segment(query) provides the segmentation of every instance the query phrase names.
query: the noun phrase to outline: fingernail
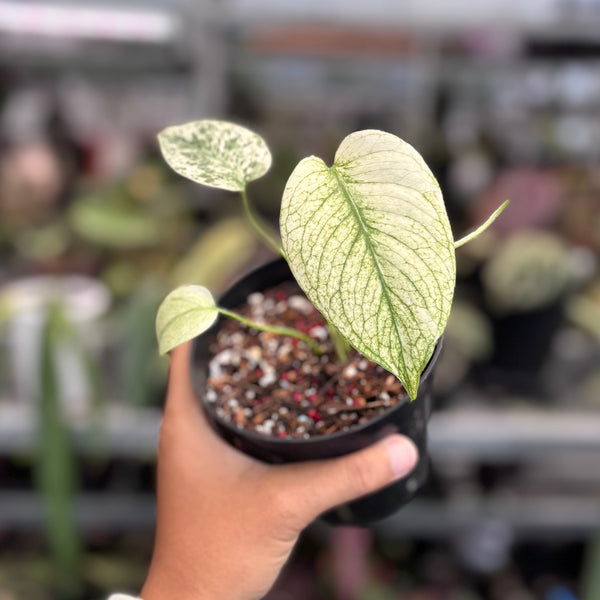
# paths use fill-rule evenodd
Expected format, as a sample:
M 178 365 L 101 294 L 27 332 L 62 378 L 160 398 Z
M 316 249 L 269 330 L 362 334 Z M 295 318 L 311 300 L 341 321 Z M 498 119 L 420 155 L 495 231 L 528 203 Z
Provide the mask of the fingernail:
M 403 436 L 393 435 L 386 439 L 386 446 L 394 474 L 396 478 L 400 478 L 406 476 L 416 465 L 418 458 L 418 451 L 414 443 L 408 438 Z

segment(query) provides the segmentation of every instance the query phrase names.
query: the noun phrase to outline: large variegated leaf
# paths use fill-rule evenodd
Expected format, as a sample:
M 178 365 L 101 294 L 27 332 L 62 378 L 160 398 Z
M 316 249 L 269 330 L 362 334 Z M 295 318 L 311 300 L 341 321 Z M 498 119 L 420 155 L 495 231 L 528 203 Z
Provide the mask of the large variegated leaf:
M 232 123 L 215 120 L 202 120 L 166 128 L 159 134 L 158 139 L 162 153 L 166 161 L 176 172 L 198 183 L 212 187 L 233 191 L 243 191 L 248 183 L 264 175 L 270 167 L 272 159 L 266 143 L 260 136 L 245 128 Z
M 312 302 L 355 348 L 393 373 L 401 380 L 411 398 L 415 398 L 420 377 L 447 322 L 455 285 L 455 265 L 454 242 L 439 186 L 420 155 L 408 144 L 395 136 L 380 131 L 368 130 L 353 133 L 343 141 L 330 168 L 319 158 L 309 157 L 297 166 L 286 185 L 281 210 L 281 232 L 284 249 L 295 277 Z
M 165 354 L 177 346 L 198 336 L 206 331 L 217 319 L 219 310 L 210 291 L 205 287 L 197 285 L 190 285 L 177 288 L 168 294 L 160 306 L 156 318 L 156 333 L 159 345 L 160 354 Z

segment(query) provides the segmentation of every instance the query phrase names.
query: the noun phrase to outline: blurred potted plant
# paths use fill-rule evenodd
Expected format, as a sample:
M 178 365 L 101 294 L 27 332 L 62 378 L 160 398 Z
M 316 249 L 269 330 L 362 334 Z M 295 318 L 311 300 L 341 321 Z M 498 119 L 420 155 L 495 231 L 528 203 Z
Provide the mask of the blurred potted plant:
M 5 329 L 15 395 L 22 402 L 35 404 L 40 394 L 41 380 L 32 373 L 32 366 L 38 363 L 49 313 L 54 306 L 64 314 L 61 341 L 53 348 L 57 379 L 64 410 L 71 421 L 86 420 L 90 415 L 89 399 L 94 395 L 94 385 L 89 375 L 89 367 L 92 355 L 98 356 L 102 341 L 98 326 L 99 319 L 105 315 L 110 305 L 111 297 L 107 287 L 95 278 L 79 275 L 66 275 L 60 276 L 40 275 L 13 280 L 0 288 L 0 299 L 5 311 Z
M 225 438 L 245 452 L 272 463 L 336 456 L 363 447 L 394 429 L 411 436 L 419 448 L 421 460 L 411 475 L 376 494 L 329 513 L 331 521 L 362 523 L 388 515 L 413 496 L 426 475 L 426 423 L 430 410 L 429 389 L 455 287 L 455 248 L 475 236 L 500 214 L 502 206 L 476 231 L 458 242 L 454 242 L 439 186 L 421 156 L 410 145 L 391 134 L 374 130 L 354 132 L 341 143 L 331 167 L 315 156 L 302 160 L 289 178 L 283 195 L 280 219 L 281 243 L 250 209 L 246 185 L 264 174 L 272 163 L 270 153 L 263 139 L 245 128 L 222 121 L 202 121 L 165 129 L 158 137 L 165 160 L 179 173 L 203 185 L 239 192 L 247 218 L 268 245 L 283 258 L 262 267 L 234 285 L 217 304 L 206 287 L 185 285 L 168 294 L 157 314 L 157 333 L 162 354 L 195 337 L 193 378 L 210 421 Z M 212 342 L 200 336 L 218 320 Z
M 563 321 L 563 301 L 573 282 L 571 252 L 569 246 L 559 237 L 549 232 L 538 230 L 524 230 L 504 240 L 482 269 L 482 280 L 487 306 L 492 317 L 494 337 L 494 349 L 491 362 L 494 367 L 530 374 L 538 372 L 547 358 L 552 339 Z
M 110 294 L 103 284 L 89 277 L 71 275 L 62 277 L 38 276 L 14 281 L 0 289 L 0 302 L 12 365 L 14 389 L 17 401 L 34 409 L 37 420 L 35 483 L 43 504 L 45 531 L 53 575 L 53 588 L 64 598 L 80 597 L 82 584 L 83 548 L 74 513 L 75 496 L 79 486 L 79 474 L 76 452 L 71 440 L 70 429 L 74 422 L 91 422 L 103 399 L 97 357 L 100 338 L 94 326 L 110 305 Z

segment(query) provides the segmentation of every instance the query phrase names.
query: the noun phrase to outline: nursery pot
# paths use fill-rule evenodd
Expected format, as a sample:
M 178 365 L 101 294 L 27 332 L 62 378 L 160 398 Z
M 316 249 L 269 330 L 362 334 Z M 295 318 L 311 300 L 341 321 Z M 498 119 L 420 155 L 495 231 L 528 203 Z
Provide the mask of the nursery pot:
M 362 425 L 327 435 L 316 436 L 306 439 L 279 438 L 260 435 L 245 429 L 241 429 L 219 417 L 209 403 L 204 400 L 210 358 L 209 347 L 210 339 L 220 326 L 220 318 L 210 331 L 194 340 L 191 369 L 194 388 L 214 429 L 228 442 L 248 455 L 269 463 L 284 463 L 331 458 L 347 454 L 370 445 L 393 432 L 401 433 L 411 438 L 419 450 L 419 459 L 417 465 L 409 475 L 376 492 L 335 508 L 323 515 L 324 519 L 333 524 L 365 525 L 391 515 L 412 499 L 426 479 L 428 468 L 427 445 L 427 423 L 431 410 L 431 388 L 433 373 L 441 348 L 441 339 L 421 378 L 417 397 L 412 403 L 407 396 L 381 414 Z M 234 284 L 220 299 L 219 304 L 227 309 L 234 309 L 244 303 L 250 294 L 270 288 L 286 281 L 294 281 L 288 265 L 282 258 L 260 267 Z
M 563 306 L 561 301 L 534 310 L 497 316 L 492 319 L 495 346 L 492 361 L 493 366 L 505 369 L 525 372 L 530 374 L 538 372 L 548 357 L 552 339 L 559 329 L 563 321 Z

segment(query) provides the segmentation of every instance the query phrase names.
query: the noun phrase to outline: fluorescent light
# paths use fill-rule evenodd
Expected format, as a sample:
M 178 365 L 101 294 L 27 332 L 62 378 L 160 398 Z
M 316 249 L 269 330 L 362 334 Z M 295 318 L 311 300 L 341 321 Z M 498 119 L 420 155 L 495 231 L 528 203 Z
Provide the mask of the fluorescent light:
M 177 15 L 163 11 L 157 10 L 93 6 L 78 6 L 74 4 L 53 4 L 6 2 L 0 0 L 0 32 L 27 35 L 39 35 L 51 37 L 141 42 L 167 42 L 176 37 L 181 27 L 181 22 Z

